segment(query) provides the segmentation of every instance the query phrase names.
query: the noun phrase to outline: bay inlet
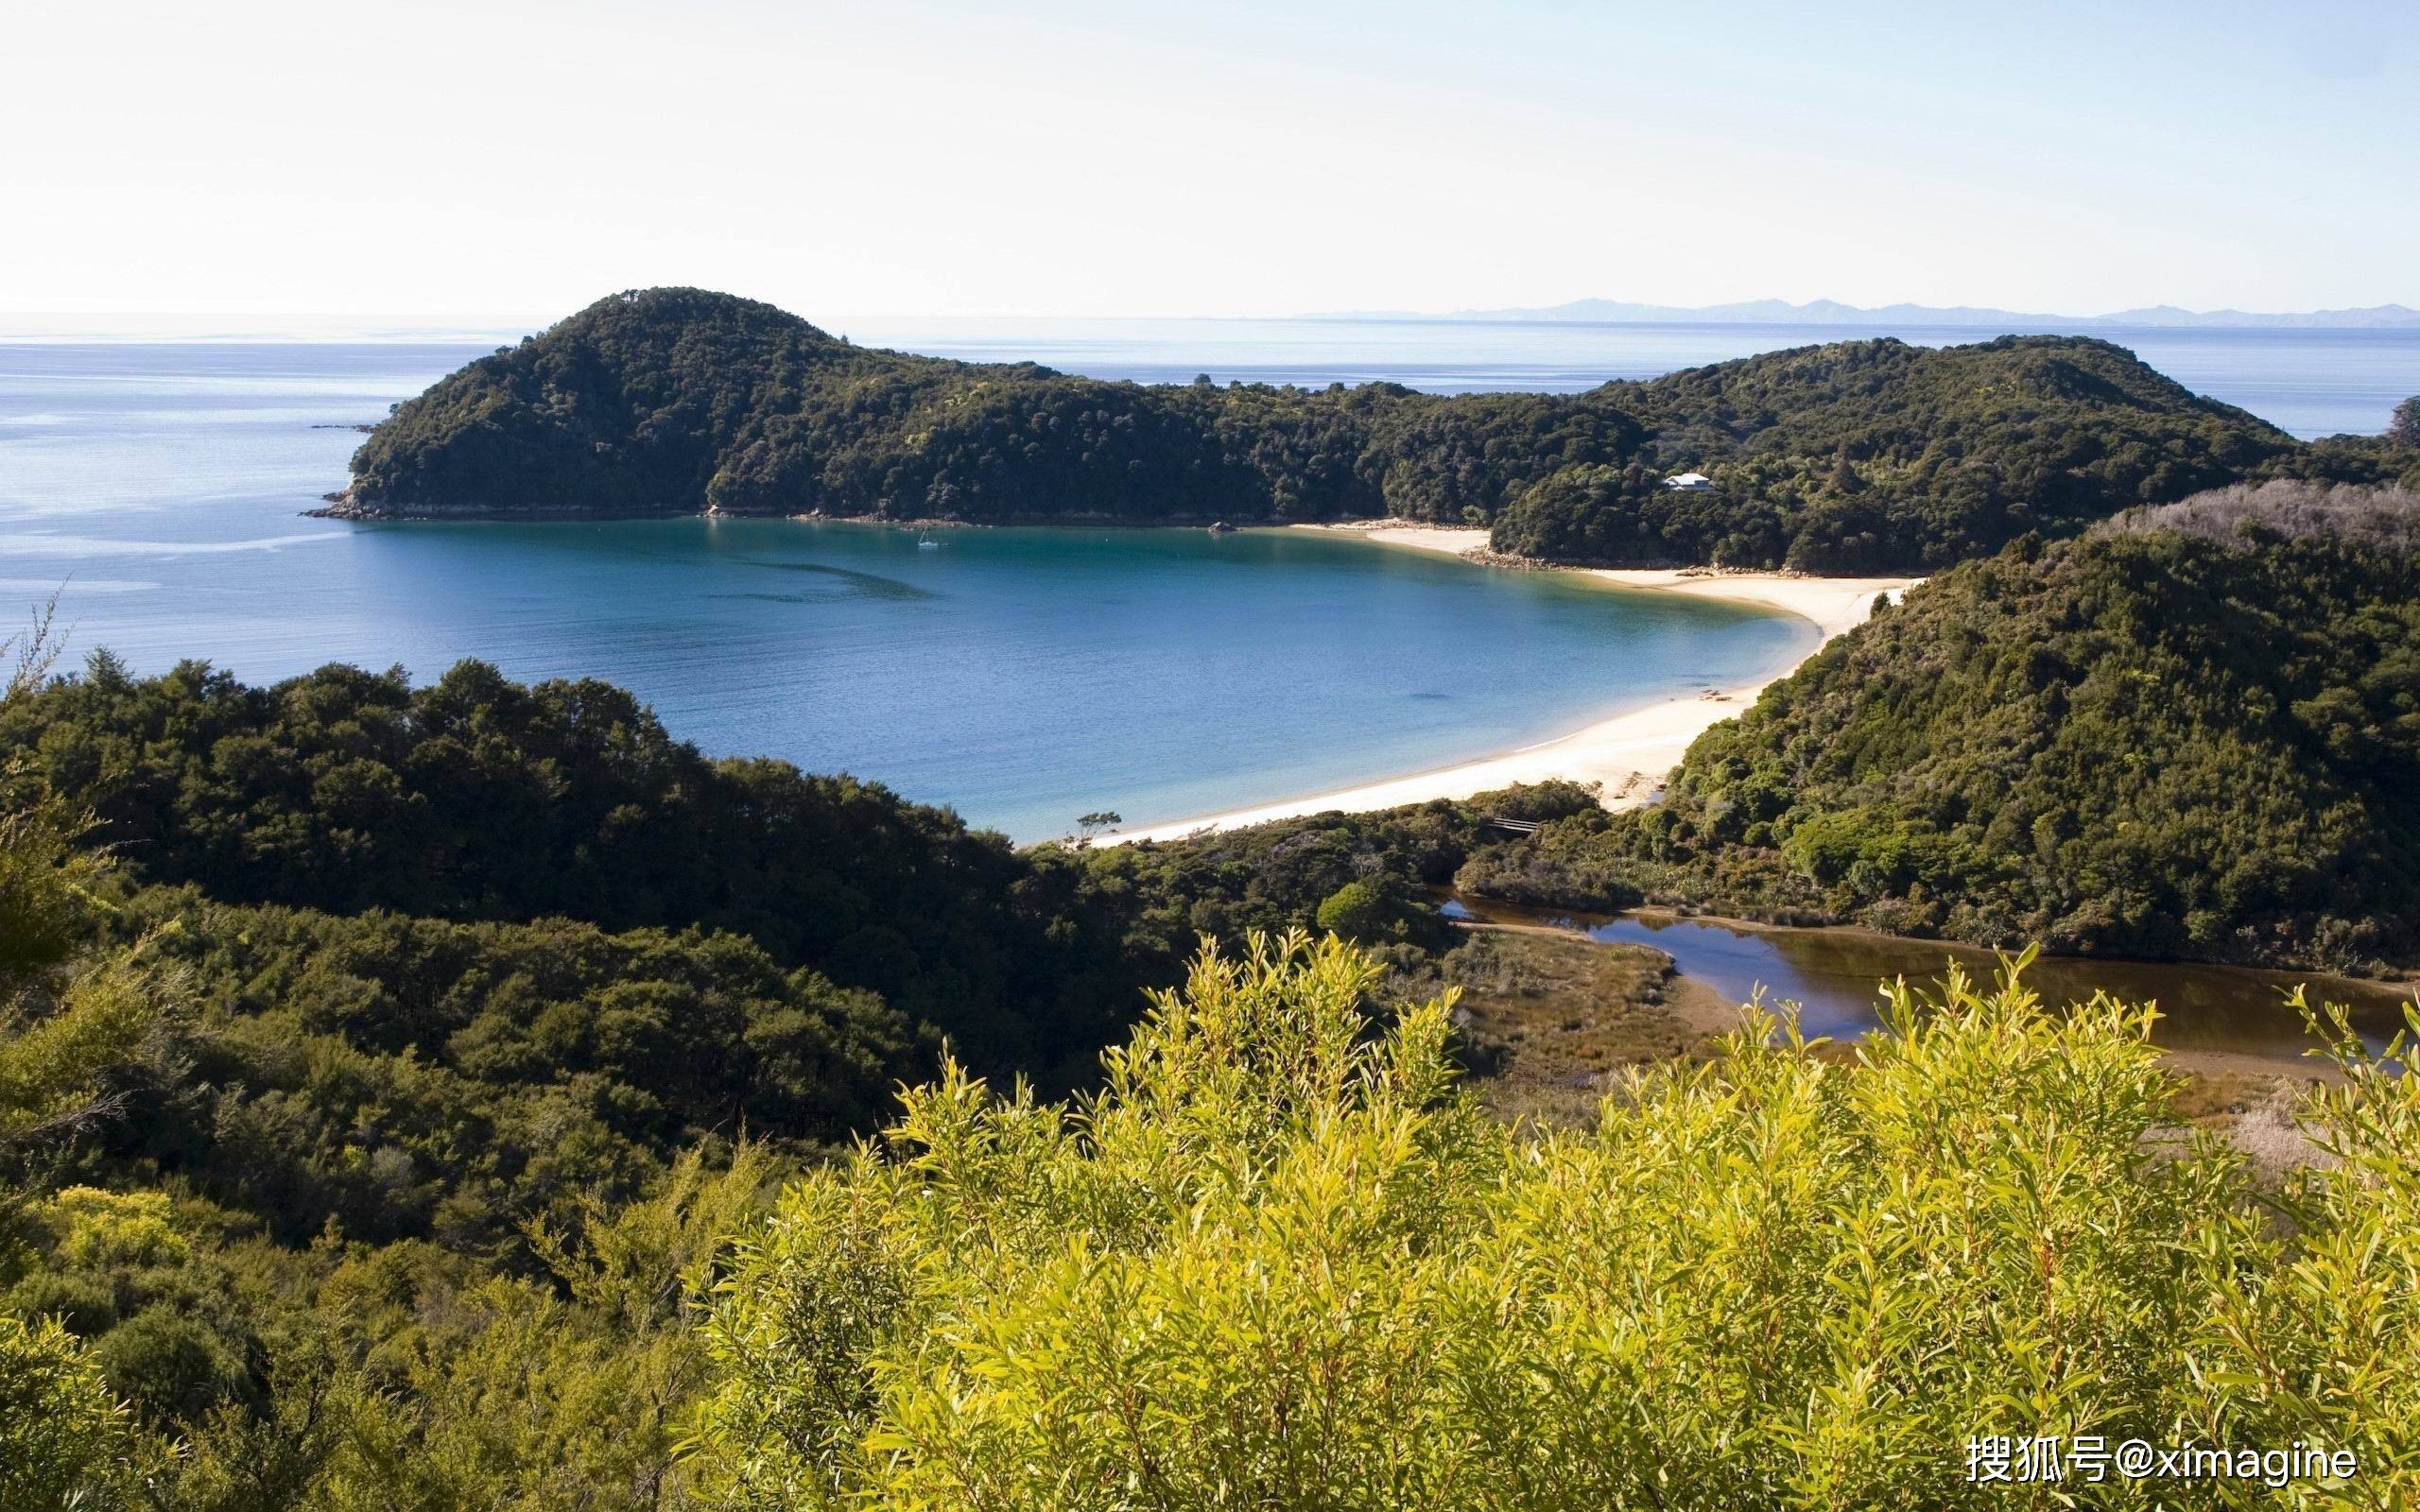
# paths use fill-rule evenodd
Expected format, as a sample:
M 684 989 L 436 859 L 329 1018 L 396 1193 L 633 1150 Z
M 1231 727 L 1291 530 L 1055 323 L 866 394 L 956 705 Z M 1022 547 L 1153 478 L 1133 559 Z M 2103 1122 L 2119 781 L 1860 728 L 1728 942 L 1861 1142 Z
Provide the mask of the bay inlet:
M 459 341 L 75 343 L 0 344 L 0 605 L 13 616 L 57 593 L 71 661 L 104 646 L 145 673 L 195 658 L 258 684 L 338 661 L 430 679 L 462 656 L 485 657 L 517 679 L 596 677 L 630 686 L 681 736 L 717 755 L 774 755 L 813 770 L 848 771 L 1028 841 L 1068 833 L 1080 815 L 1114 809 L 1130 830 L 1342 790 L 1533 747 L 1633 710 L 1761 681 L 1813 649 L 1806 621 L 1747 605 L 1603 592 L 1562 575 L 1503 573 L 1291 531 L 951 530 L 925 552 L 908 532 L 769 520 L 363 524 L 300 518 L 344 480 L 359 428 L 487 348 Z M 1431 388 L 1569 387 L 1842 334 L 1721 329 L 1411 328 L 1381 322 L 1197 322 L 1183 329 L 1089 327 L 1034 351 L 1074 370 L 1150 380 L 1199 363 L 1226 377 L 1316 384 L 1382 378 Z M 2376 426 L 2379 394 L 2407 391 L 2420 337 L 2317 332 L 2218 337 L 2146 335 L 2141 344 L 2198 388 L 2245 403 L 2303 432 Z M 871 329 L 860 334 L 928 351 L 992 355 L 978 336 Z
M 459 658 L 480 656 L 517 679 L 595 677 L 631 688 L 683 737 L 717 755 L 780 757 L 811 771 L 847 771 L 1029 842 L 1071 833 L 1080 815 L 1111 808 L 1137 825 L 1329 790 L 1532 745 L 1622 710 L 1756 679 L 1792 662 L 1815 643 L 1806 621 L 1736 604 L 1607 592 L 1559 575 L 1506 573 L 1309 532 L 1053 528 L 938 529 L 930 551 L 908 529 L 769 519 L 362 524 L 299 518 L 343 479 L 354 431 L 461 359 L 457 349 L 289 344 L 0 348 L 0 583 L 23 609 L 57 592 L 71 661 L 104 646 L 145 674 L 194 658 L 259 684 L 337 662 L 433 679 Z

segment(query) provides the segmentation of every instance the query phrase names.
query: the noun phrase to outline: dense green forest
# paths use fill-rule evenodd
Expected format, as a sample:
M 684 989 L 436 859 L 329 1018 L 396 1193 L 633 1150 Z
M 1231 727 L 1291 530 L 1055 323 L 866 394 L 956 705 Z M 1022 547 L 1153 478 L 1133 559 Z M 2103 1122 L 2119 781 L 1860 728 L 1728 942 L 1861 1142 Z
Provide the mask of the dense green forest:
M 1612 881 L 1668 900 L 1781 919 L 1855 920 L 1889 930 L 2001 944 L 2036 939 L 2054 951 L 2350 968 L 2420 960 L 2420 493 L 2271 483 L 2129 514 L 2069 542 L 2024 541 L 1933 578 L 1770 688 L 1753 709 L 1700 737 L 1656 807 L 1614 816 L 1581 811 L 1506 856 L 1535 900 L 1586 904 Z
M 2193 397 L 2118 347 L 2084 338 L 2013 337 L 1936 351 L 1883 339 L 1783 352 L 1598 389 L 1605 401 L 1637 417 L 1651 441 L 1625 466 L 1570 468 L 1517 497 L 1494 528 L 1497 549 L 1551 560 L 1618 564 L 1680 561 L 1850 572 L 1948 563 L 1991 551 L 2028 530 L 2061 537 L 2128 506 L 2169 501 L 2239 477 L 2250 468 L 2294 455 L 2290 441 L 2238 410 Z M 1713 488 L 1701 493 L 1665 488 L 1663 478 L 1686 467 L 1710 474 Z
M 693 289 L 620 294 L 460 370 L 400 408 L 361 447 L 342 509 L 372 515 L 735 512 L 973 520 L 1289 521 L 1380 516 L 1493 526 L 1498 550 L 1557 560 L 1657 565 L 1705 562 L 1843 573 L 1945 564 L 1991 550 L 2030 530 L 2063 536 L 2115 512 L 2294 465 L 2308 449 L 2242 411 L 2194 396 L 2115 346 L 2087 338 L 2026 336 L 1934 351 L 1885 339 L 1801 349 L 1572 394 L 1426 395 L 1387 383 L 1315 390 L 1239 385 L 1142 386 L 1078 378 L 1030 365 L 977 365 L 857 348 L 769 305 Z M 1686 467 L 1712 474 L 1709 492 L 1668 490 L 1662 478 Z
M 1096 930 L 1077 903 L 1081 875 L 1050 853 L 1021 857 L 1002 839 L 852 779 L 808 776 L 781 762 L 708 760 L 670 736 L 627 692 L 591 680 L 522 687 L 472 662 L 416 690 L 400 677 L 336 666 L 268 688 L 251 688 L 196 662 L 137 680 L 101 655 L 82 677 L 60 680 L 0 710 L 0 754 L 94 817 L 130 872 L 150 883 L 193 883 L 222 902 L 519 923 L 562 915 L 609 930 L 697 928 L 746 936 L 785 969 L 806 966 L 937 1025 L 980 1064 L 1046 1068 L 1063 1056 L 1086 1065 L 1132 985 L 1115 966 L 1122 947 L 1114 923 Z
M 1261 387 L 1149 387 L 1076 378 L 1030 364 L 978 365 L 855 347 L 769 305 L 698 290 L 658 289 L 610 297 L 519 345 L 476 361 L 395 411 L 355 455 L 352 506 L 369 512 L 798 512 L 990 521 L 1069 518 L 1121 520 L 1311 519 L 1387 512 L 1459 522 L 1491 518 L 1510 490 L 1566 464 L 1624 455 L 1641 443 L 1636 423 L 1605 404 L 1513 394 L 1441 400 L 1386 383 L 1316 392 Z

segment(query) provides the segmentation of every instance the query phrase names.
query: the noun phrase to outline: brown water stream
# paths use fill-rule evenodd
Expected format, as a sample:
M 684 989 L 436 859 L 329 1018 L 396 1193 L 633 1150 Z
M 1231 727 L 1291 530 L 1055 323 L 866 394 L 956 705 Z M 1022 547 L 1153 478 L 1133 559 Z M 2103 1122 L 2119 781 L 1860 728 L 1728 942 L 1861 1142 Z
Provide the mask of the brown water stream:
M 1449 918 L 1566 928 L 1599 941 L 1646 944 L 1671 954 L 1682 975 L 1732 1000 L 1744 1002 L 1761 986 L 1768 1005 L 1795 1001 L 1808 1034 L 1850 1039 L 1875 1027 L 1879 983 L 1904 974 L 1912 985 L 1931 985 L 1954 958 L 1973 976 L 1988 984 L 1999 968 L 1993 953 L 1969 947 L 1848 930 L 1790 928 L 1651 914 L 1606 916 L 1541 910 L 1457 896 L 1445 904 Z M 2342 1003 L 2353 1011 L 2354 1023 L 2376 1049 L 2400 1025 L 2411 988 L 2342 977 L 2198 964 L 2044 956 L 2028 969 L 2028 984 L 2052 1005 L 2085 999 L 2098 989 L 2128 1001 L 2152 1000 L 2163 1016 L 2153 1028 L 2154 1040 L 2174 1051 L 2252 1056 L 2291 1072 L 2306 1069 L 2308 1039 L 2299 1016 L 2283 1002 L 2295 984 L 2306 984 L 2312 1002 Z

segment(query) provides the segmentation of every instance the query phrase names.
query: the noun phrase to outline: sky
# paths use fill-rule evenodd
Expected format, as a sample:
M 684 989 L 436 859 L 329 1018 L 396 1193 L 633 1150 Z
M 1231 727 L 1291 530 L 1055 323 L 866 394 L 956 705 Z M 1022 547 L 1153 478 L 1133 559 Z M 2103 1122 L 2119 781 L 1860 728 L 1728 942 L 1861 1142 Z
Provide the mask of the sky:
M 318 313 L 429 322 L 544 322 L 619 288 L 687 283 L 769 300 L 806 316 L 1279 316 L 1317 311 L 1534 306 L 1591 296 L 1685 305 L 1764 298 L 1980 304 L 2074 315 L 2148 304 L 2290 310 L 2420 301 L 2420 37 L 2406 0 L 2374 4 L 1697 4 L 1485 3 L 952 4 L 480 0 L 480 4 L 15 0 L 0 57 L 0 312 Z

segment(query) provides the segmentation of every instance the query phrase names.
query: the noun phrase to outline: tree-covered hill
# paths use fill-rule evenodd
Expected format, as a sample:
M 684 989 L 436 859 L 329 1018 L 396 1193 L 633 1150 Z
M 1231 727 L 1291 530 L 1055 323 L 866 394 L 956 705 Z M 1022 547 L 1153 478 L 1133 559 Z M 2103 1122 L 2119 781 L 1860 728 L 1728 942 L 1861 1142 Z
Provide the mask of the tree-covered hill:
M 1071 518 L 1132 520 L 1305 519 L 1388 512 L 1460 522 L 1492 516 L 1509 490 L 1564 465 L 1627 455 L 1642 439 L 1634 421 L 1602 404 L 1530 395 L 1428 396 L 1383 383 L 1352 389 L 1152 387 L 1067 376 L 1032 364 L 981 365 L 856 348 L 768 304 L 691 289 L 657 289 L 612 296 L 517 346 L 478 360 L 401 407 L 355 455 L 349 507 L 367 514 L 735 512 L 943 517 L 988 521 Z
M 1080 906 L 1081 870 L 1056 854 L 1020 855 L 1002 838 L 847 776 L 812 776 L 778 761 L 714 761 L 674 738 L 626 691 L 592 680 L 519 685 L 473 662 L 424 686 L 340 665 L 262 688 L 192 662 L 156 679 L 130 678 L 104 654 L 80 678 L 58 679 L 0 708 L 0 757 L 16 757 L 16 776 L 89 811 L 128 875 L 148 883 L 195 885 L 218 900 L 354 914 L 373 908 L 444 920 L 518 922 L 564 916 L 609 930 L 703 928 L 750 936 L 785 968 L 808 967 L 936 1026 L 987 1062 L 1042 1070 L 1067 1057 L 1080 1066 L 1131 1009 L 1134 987 L 1115 927 L 1094 927 Z
M 1609 868 L 1665 896 L 1738 909 L 1837 919 L 1994 944 L 2036 939 L 2058 951 L 2361 968 L 2420 959 L 2420 558 L 2402 546 L 2417 523 L 2410 493 L 2342 494 L 2274 485 L 2142 513 L 2065 543 L 2027 541 L 1935 577 L 1769 689 L 1751 711 L 1700 737 L 1655 809 L 1550 824 L 1539 850 L 1586 882 Z
M 324 959 L 360 1003 L 445 997 L 453 963 L 480 958 L 637 964 L 480 968 L 475 988 L 525 977 L 526 1018 L 617 976 L 745 996 L 797 1006 L 762 981 L 786 980 L 843 1019 L 896 1024 L 872 1039 L 930 1047 L 942 1037 L 982 1064 L 1051 1082 L 1080 1074 L 1141 1004 L 1141 987 L 1173 972 L 1200 937 L 1309 925 L 1337 892 L 1357 882 L 1374 892 L 1375 944 L 1434 937 L 1423 887 L 1448 881 L 1481 841 L 1481 813 L 1563 814 L 1593 804 L 1578 788 L 1556 787 L 1374 816 L 1325 815 L 1176 845 L 1028 850 L 854 777 L 809 775 L 782 761 L 706 759 L 622 689 L 591 680 L 519 684 L 473 661 L 424 685 L 337 664 L 273 685 L 251 686 L 198 662 L 141 679 L 101 652 L 79 673 L 19 690 L 0 706 L 0 808 L 45 794 L 91 818 L 84 844 L 111 855 L 122 883 L 194 891 L 174 905 L 192 917 L 283 919 L 229 925 L 257 948 L 209 958 L 251 963 L 273 935 L 281 960 Z M 862 1087 L 788 1103 L 795 1116 L 735 1101 L 751 1125 L 776 1134 L 850 1128 L 846 1097 L 877 1095 L 894 1079 L 886 1069 Z M 434 1024 L 379 1041 L 441 1057 L 460 1022 L 427 1006 L 412 1010 Z M 725 1090 L 746 1082 L 746 1054 L 716 1050 Z M 322 972 L 287 964 L 285 978 L 317 982 Z M 264 968 L 229 968 L 248 983 Z
M 1880 339 L 1782 352 L 1599 390 L 1609 403 L 1639 419 L 1651 441 L 1627 467 L 1568 469 L 1521 495 L 1494 528 L 1497 549 L 1548 559 L 1619 564 L 1647 560 L 1789 566 L 1831 573 L 1940 566 L 1990 552 L 2029 530 L 2063 537 L 2123 507 L 2169 501 L 2242 477 L 2251 469 L 2297 450 L 2287 438 L 2241 411 L 2194 395 L 2108 342 L 2074 337 L 2023 336 L 1934 350 Z M 1665 488 L 1664 477 L 1685 468 L 1710 474 L 1712 488 L 1699 493 Z
M 2030 529 L 2065 535 L 2115 511 L 2237 480 L 2298 450 L 2293 440 L 2241 411 L 2193 396 L 2115 346 L 2079 337 L 2021 337 L 1937 351 L 1881 340 L 1801 349 L 1576 394 L 1427 395 L 1389 384 L 1311 390 L 1253 385 L 1150 387 L 1074 377 L 1030 364 L 979 365 L 856 348 L 769 305 L 692 289 L 619 294 L 464 369 L 404 405 L 361 446 L 342 509 L 363 515 L 762 513 L 975 520 L 1289 521 L 1379 515 L 1494 526 L 1498 549 L 1557 560 L 1662 564 L 1707 561 L 1841 572 L 1942 564 L 1990 550 Z M 1709 492 L 1666 490 L 1663 476 L 1686 467 L 1713 474 Z

